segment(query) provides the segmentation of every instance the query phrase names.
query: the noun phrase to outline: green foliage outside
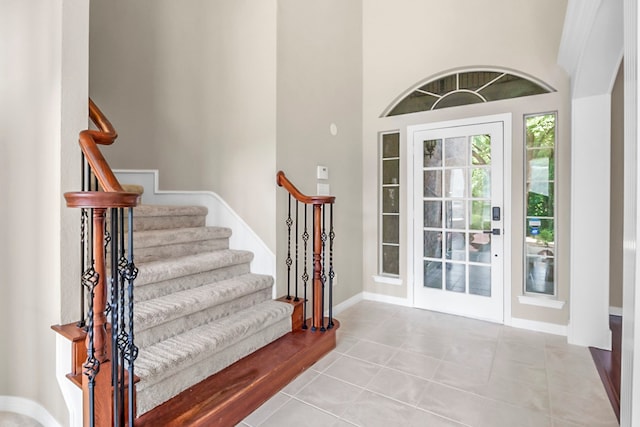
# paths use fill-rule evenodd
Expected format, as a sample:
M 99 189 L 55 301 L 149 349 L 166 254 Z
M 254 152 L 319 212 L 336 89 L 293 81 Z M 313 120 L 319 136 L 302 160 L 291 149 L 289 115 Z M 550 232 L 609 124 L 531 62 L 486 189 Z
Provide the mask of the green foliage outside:
M 527 236 L 536 238 L 539 243 L 547 244 L 554 241 L 554 221 L 555 193 L 554 189 L 555 171 L 555 159 L 556 117 L 555 113 L 526 117 L 527 194 L 527 204 L 526 208 L 527 222 Z M 531 236 L 530 229 L 528 222 L 529 218 L 541 218 L 541 224 L 538 235 Z M 541 166 L 536 174 L 533 167 L 537 165 Z M 544 176 L 540 176 L 540 171 L 545 172 Z

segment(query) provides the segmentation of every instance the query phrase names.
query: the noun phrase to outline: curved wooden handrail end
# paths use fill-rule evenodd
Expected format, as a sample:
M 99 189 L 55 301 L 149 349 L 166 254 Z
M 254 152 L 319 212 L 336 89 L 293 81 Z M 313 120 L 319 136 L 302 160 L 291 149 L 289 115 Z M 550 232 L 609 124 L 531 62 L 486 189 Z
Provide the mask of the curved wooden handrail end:
M 67 207 L 74 208 L 121 208 L 134 207 L 138 205 L 141 197 L 139 193 L 123 192 L 113 192 L 91 191 L 85 192 L 68 192 L 63 194 L 67 203 Z
M 303 203 L 310 204 L 318 205 L 325 204 L 333 204 L 335 201 L 335 196 L 309 196 L 302 193 L 287 179 L 285 173 L 282 171 L 278 171 L 277 176 L 277 182 L 278 186 L 284 187 L 295 199 Z

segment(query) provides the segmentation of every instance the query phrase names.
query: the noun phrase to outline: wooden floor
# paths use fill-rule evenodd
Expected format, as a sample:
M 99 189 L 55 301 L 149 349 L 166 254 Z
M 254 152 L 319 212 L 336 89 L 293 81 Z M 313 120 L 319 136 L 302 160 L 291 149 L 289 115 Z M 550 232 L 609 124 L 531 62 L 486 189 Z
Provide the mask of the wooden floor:
M 621 367 L 621 345 L 622 323 L 622 317 L 610 315 L 610 327 L 612 334 L 612 350 L 608 351 L 590 347 L 591 354 L 608 395 L 619 422 L 620 416 L 620 389 Z

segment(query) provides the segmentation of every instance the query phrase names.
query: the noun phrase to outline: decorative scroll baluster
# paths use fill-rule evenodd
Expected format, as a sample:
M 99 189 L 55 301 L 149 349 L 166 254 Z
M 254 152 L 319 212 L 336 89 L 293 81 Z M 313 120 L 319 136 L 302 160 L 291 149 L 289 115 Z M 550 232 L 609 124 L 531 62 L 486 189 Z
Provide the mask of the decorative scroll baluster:
M 299 262 L 299 215 L 298 213 L 299 203 L 296 199 L 295 222 L 295 294 L 294 301 L 299 301 L 298 284 L 299 284 L 298 280 L 299 276 L 298 270 Z
M 288 205 L 288 216 L 286 220 L 288 241 L 287 246 L 287 256 L 286 260 L 287 270 L 287 299 L 290 300 L 291 298 L 290 284 L 291 280 L 291 267 L 292 263 L 291 254 L 291 229 L 293 222 L 291 216 L 291 201 L 292 197 L 289 194 Z
M 304 292 L 303 317 L 304 320 L 302 328 L 307 329 L 306 319 L 307 285 L 309 277 L 307 266 L 307 262 L 308 258 L 307 251 L 309 237 L 308 228 L 307 210 L 307 206 L 305 203 L 304 208 L 304 229 L 302 237 L 303 239 L 304 255 L 303 260 L 304 264 L 302 277 L 304 289 L 303 292 Z
M 324 316 L 324 308 L 326 276 L 326 266 L 325 262 L 326 244 L 327 237 L 325 223 L 325 215 L 326 205 L 322 205 L 322 223 L 321 238 L 322 242 L 321 255 L 321 282 L 322 286 L 321 293 L 321 310 L 322 315 L 321 326 L 321 331 L 324 332 L 325 331 Z
M 335 273 L 333 267 L 333 249 L 335 234 L 334 230 L 333 215 L 333 204 L 330 204 L 330 218 L 329 247 L 329 297 L 328 304 L 329 308 L 328 323 L 328 327 L 329 329 L 334 327 L 333 316 L 333 282 L 335 277 Z
M 123 276 L 127 283 L 129 321 L 127 335 L 127 345 L 124 357 L 128 364 L 129 384 L 128 390 L 129 400 L 128 416 L 129 426 L 134 426 L 134 408 L 135 396 L 133 382 L 134 384 L 134 362 L 138 355 L 138 348 L 134 343 L 134 282 L 139 270 L 135 267 L 133 253 L 133 208 L 129 208 L 128 221 L 128 263 Z

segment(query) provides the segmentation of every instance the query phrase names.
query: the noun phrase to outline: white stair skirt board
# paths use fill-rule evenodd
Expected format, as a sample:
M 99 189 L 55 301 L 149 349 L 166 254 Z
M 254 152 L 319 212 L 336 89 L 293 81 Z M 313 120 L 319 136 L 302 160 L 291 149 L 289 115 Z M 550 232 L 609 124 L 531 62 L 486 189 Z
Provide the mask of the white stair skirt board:
M 15 396 L 0 396 L 0 412 L 10 412 L 29 417 L 46 427 L 62 427 L 55 419 L 43 406 L 32 400 Z
M 145 191 L 142 197 L 143 203 L 148 204 L 177 205 L 199 205 L 208 207 L 207 225 L 212 225 L 231 228 L 233 232 L 229 242 L 230 248 L 240 248 L 253 252 L 255 256 L 251 264 L 251 271 L 255 273 L 264 274 L 276 277 L 276 259 L 275 255 L 264 242 L 232 208 L 216 193 L 207 191 L 168 191 L 159 189 L 159 170 L 113 170 L 119 181 L 123 183 L 140 185 L 144 187 Z M 273 298 L 277 298 L 275 285 L 273 291 Z

